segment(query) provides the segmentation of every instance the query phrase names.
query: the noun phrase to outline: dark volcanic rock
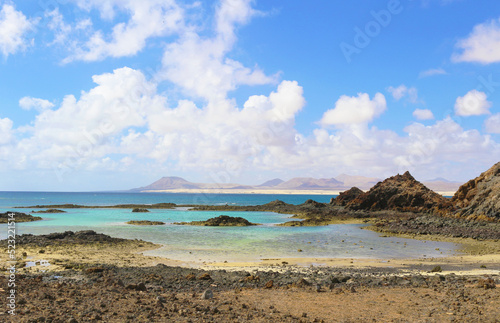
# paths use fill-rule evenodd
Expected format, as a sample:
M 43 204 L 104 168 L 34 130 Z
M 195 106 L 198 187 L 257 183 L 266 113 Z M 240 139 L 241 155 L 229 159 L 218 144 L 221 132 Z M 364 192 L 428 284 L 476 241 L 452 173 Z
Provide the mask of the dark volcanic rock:
M 140 220 L 132 220 L 127 222 L 126 223 L 126 224 L 135 225 L 163 225 L 166 223 L 164 222 L 158 221 Z
M 345 206 L 346 205 L 350 202 L 355 199 L 360 195 L 363 194 L 363 191 L 356 187 L 352 187 L 352 188 L 346 191 L 340 193 L 336 198 L 332 200 L 330 204 L 341 206 Z
M 149 212 L 149 210 L 145 208 L 135 208 L 131 211 L 134 212 L 141 212 L 146 213 L 144 212 Z
M 80 243 L 84 244 L 88 243 L 99 242 L 114 243 L 127 241 L 126 239 L 114 238 L 104 234 L 98 233 L 92 230 L 86 230 L 75 232 L 69 231 L 52 233 L 45 235 L 40 235 L 24 234 L 16 236 L 16 244 L 25 245 L 30 245 L 43 246 L 64 244 L 71 243 L 75 244 Z M 0 245 L 6 244 L 7 240 L 0 240 Z
M 42 220 L 42 218 L 37 216 L 32 216 L 32 215 L 19 212 L 7 212 L 3 213 L 0 213 L 0 223 L 4 223 L 13 222 L 17 223 L 24 222 L 28 222 Z
M 347 204 L 347 208 L 354 210 L 367 210 L 371 211 L 390 210 L 406 212 L 431 212 L 438 208 L 447 204 L 446 198 L 434 192 L 421 183 L 414 179 L 412 175 L 408 171 L 401 175 L 397 175 L 378 183 L 367 192 L 359 195 Z
M 180 225 L 189 225 L 210 226 L 252 226 L 257 224 L 252 223 L 245 219 L 240 217 L 233 217 L 225 215 L 221 215 L 221 216 L 209 219 L 205 221 L 197 221 L 187 222 L 173 223 Z
M 500 221 L 500 161 L 491 168 L 474 179 L 469 181 L 460 187 L 453 197 L 452 200 L 453 205 L 459 210 L 454 213 L 461 217 L 466 217 L 470 219 L 481 220 L 491 220 Z

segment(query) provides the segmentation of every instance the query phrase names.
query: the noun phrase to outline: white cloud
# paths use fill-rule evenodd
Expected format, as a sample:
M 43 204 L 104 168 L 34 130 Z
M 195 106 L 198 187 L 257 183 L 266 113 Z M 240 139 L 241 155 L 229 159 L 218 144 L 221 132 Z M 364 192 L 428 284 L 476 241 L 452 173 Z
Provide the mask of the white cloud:
M 413 115 L 416 119 L 421 120 L 427 120 L 434 119 L 434 116 L 431 110 L 427 109 L 415 109 L 413 113 Z
M 335 125 L 343 125 L 367 123 L 382 114 L 386 109 L 386 100 L 383 94 L 379 93 L 376 93 L 372 101 L 367 93 L 359 93 L 357 97 L 351 97 L 344 95 L 339 98 L 335 105 L 335 108 L 325 112 L 320 122 L 320 124 L 324 126 Z
M 34 108 L 38 110 L 42 110 L 49 109 L 55 106 L 54 105 L 54 104 L 47 100 L 36 98 L 26 96 L 26 97 L 21 98 L 19 101 L 19 105 L 22 109 L 27 110 Z
M 395 88 L 396 87 L 389 86 L 387 89 L 388 92 L 390 92 L 395 100 L 398 101 L 403 98 L 403 97 L 408 96 L 408 100 L 412 103 L 417 103 L 418 101 L 418 92 L 416 88 L 415 87 L 411 87 L 409 88 L 403 84 L 399 86 Z
M 5 58 L 10 55 L 23 50 L 28 46 L 29 40 L 25 39 L 27 33 L 34 28 L 36 21 L 30 20 L 20 11 L 16 11 L 13 5 L 8 4 L 4 4 L 0 12 L 0 50 Z
M 488 118 L 485 122 L 485 127 L 487 132 L 490 133 L 496 134 L 500 134 L 500 113 L 497 113 Z
M 430 69 L 423 71 L 419 73 L 419 78 L 423 78 L 432 76 L 437 75 L 444 75 L 449 74 L 442 68 L 436 68 L 434 69 Z
M 258 67 L 250 68 L 235 60 L 228 58 L 227 55 L 232 49 L 236 40 L 235 31 L 237 26 L 248 22 L 252 16 L 258 13 L 250 5 L 252 1 L 248 0 L 225 0 L 217 7 L 215 15 L 215 35 L 211 37 L 204 37 L 193 31 L 185 32 L 179 40 L 167 46 L 163 58 L 163 69 L 158 75 L 159 79 L 170 81 L 179 87 L 186 95 L 203 98 L 214 103 L 225 99 L 228 92 L 234 90 L 241 85 L 258 85 L 276 83 L 277 76 L 268 76 Z
M 462 52 L 453 54 L 452 61 L 457 62 L 476 62 L 486 64 L 500 62 L 500 19 L 492 20 L 476 25 L 468 36 L 468 37 L 457 42 L 456 46 Z
M 468 116 L 488 114 L 490 113 L 489 110 L 492 104 L 490 101 L 487 101 L 487 95 L 483 92 L 478 91 L 474 89 L 470 91 L 465 95 L 456 99 L 455 108 L 455 114 L 461 116 Z
M 136 1 L 132 0 L 122 1 L 115 0 L 111 1 L 82 0 L 77 3 L 83 8 L 90 11 L 91 9 L 96 8 L 100 11 L 103 18 L 110 19 L 115 16 L 115 10 L 126 12 L 130 17 L 129 21 L 117 23 L 113 26 L 111 34 L 107 35 L 101 30 L 96 30 L 84 44 L 75 44 L 70 55 L 62 61 L 67 64 L 72 61 L 97 61 L 102 60 L 108 57 L 118 57 L 131 56 L 136 54 L 144 48 L 148 39 L 156 37 L 162 37 L 174 34 L 184 29 L 184 10 L 173 0 L 152 0 Z M 88 23 L 83 26 L 88 27 Z
M 8 143 L 13 139 L 12 131 L 13 121 L 7 118 L 0 118 L 0 145 L 4 145 Z

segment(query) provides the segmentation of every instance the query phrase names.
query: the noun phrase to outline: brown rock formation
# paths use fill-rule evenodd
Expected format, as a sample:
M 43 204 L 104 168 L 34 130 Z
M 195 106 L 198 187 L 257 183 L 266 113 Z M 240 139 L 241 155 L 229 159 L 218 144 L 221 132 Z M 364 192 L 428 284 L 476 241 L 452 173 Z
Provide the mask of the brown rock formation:
M 362 190 L 356 187 L 352 187 L 352 188 L 346 191 L 342 192 L 334 199 L 329 203 L 333 205 L 343 206 L 347 205 L 350 202 L 355 199 L 364 192 Z
M 396 175 L 378 183 L 367 192 L 361 194 L 346 205 L 349 209 L 358 210 L 368 210 L 372 211 L 387 210 L 415 212 L 431 212 L 447 203 L 446 198 L 434 192 L 421 183 L 414 179 L 412 175 L 407 171 L 402 175 Z
M 459 210 L 454 213 L 461 217 L 466 217 L 470 219 L 500 221 L 500 162 L 498 162 L 488 170 L 477 177 L 469 181 L 460 187 L 453 197 L 452 200 L 453 205 Z

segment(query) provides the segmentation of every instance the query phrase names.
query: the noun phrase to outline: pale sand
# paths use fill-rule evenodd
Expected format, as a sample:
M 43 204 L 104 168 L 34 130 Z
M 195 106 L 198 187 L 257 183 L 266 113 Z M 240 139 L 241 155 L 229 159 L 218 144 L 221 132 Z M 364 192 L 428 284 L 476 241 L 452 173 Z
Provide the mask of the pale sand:
M 268 194 L 291 195 L 338 195 L 342 192 L 349 189 L 335 190 L 295 190 L 259 189 L 239 189 L 217 188 L 210 188 L 208 189 L 181 189 L 159 190 L 146 190 L 140 192 L 149 193 L 180 193 L 203 194 Z M 444 196 L 453 196 L 455 193 L 455 191 L 437 191 L 435 192 Z

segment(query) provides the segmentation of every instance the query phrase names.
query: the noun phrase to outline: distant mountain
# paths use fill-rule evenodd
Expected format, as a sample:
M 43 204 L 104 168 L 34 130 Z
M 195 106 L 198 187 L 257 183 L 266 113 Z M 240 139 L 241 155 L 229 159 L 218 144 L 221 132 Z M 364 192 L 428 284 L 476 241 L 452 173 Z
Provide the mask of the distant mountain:
M 183 190 L 282 190 L 317 190 L 346 191 L 353 187 L 357 187 L 362 190 L 367 191 L 381 181 L 377 178 L 360 176 L 353 176 L 345 174 L 341 174 L 335 178 L 324 178 L 298 177 L 285 181 L 278 178 L 273 179 L 256 186 L 245 185 L 234 183 L 194 183 L 186 180 L 180 177 L 164 177 L 149 185 L 129 190 L 133 192 L 156 191 Z M 422 183 L 434 191 L 445 192 L 455 192 L 459 187 L 461 183 L 449 181 L 442 178 L 438 178 Z
M 454 181 L 450 181 L 446 179 L 442 178 L 435 178 L 435 179 L 424 181 L 423 184 L 429 188 L 434 191 L 447 192 L 454 192 L 458 190 L 458 188 L 464 183 Z
M 344 189 L 345 187 L 343 183 L 339 181 L 334 178 L 327 179 L 323 179 L 307 178 L 300 177 L 296 178 L 292 178 L 291 180 L 287 181 L 275 186 L 274 188 L 279 189 L 298 189 L 302 190 L 313 189 Z
M 367 190 L 369 189 L 382 180 L 378 178 L 359 176 L 353 176 L 345 174 L 342 174 L 334 178 L 337 180 L 343 182 L 343 183 L 346 188 L 356 187 L 363 190 Z
M 276 178 L 271 180 L 270 180 L 263 183 L 257 186 L 258 187 L 274 187 L 284 182 L 284 181 L 278 178 Z
M 147 186 L 138 188 L 132 190 L 137 191 L 162 190 L 181 189 L 198 189 L 202 187 L 199 184 L 190 182 L 182 178 L 178 177 L 164 177 Z

